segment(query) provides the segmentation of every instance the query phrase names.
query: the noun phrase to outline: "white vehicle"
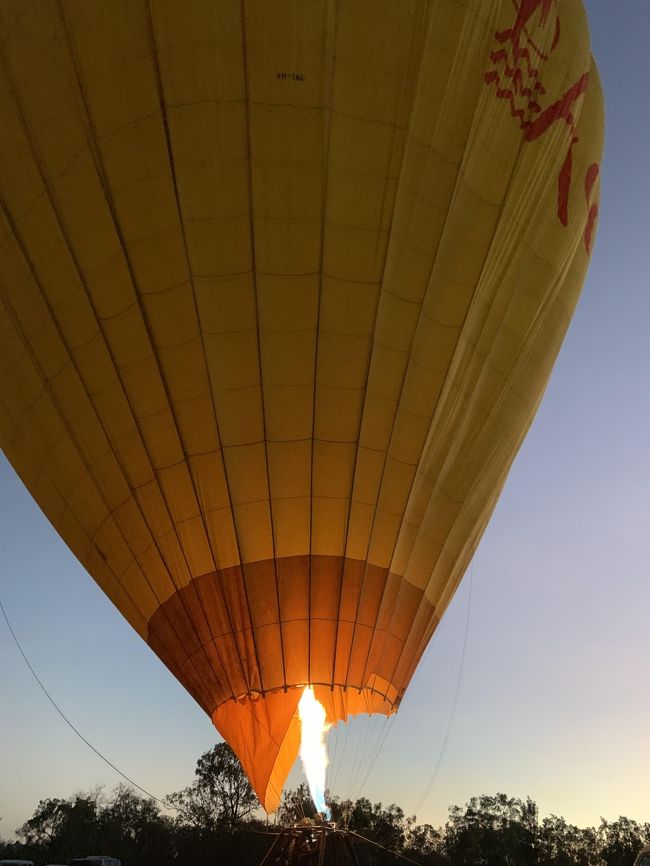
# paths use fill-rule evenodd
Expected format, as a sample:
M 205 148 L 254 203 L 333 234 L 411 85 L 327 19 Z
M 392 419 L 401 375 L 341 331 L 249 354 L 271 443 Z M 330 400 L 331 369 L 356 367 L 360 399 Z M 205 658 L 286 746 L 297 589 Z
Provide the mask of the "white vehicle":
M 121 860 L 105 855 L 89 855 L 89 856 L 72 860 L 70 866 L 121 866 Z
M 635 859 L 634 866 L 650 866 L 650 846 L 644 846 L 639 853 Z

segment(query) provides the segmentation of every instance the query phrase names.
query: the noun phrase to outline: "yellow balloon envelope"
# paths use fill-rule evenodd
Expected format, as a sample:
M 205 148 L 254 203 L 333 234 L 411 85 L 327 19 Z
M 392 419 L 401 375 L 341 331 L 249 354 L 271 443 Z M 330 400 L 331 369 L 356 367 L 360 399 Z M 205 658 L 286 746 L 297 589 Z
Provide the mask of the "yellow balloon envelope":
M 209 715 L 239 756 L 265 808 L 274 809 L 299 744 L 296 707 L 305 684 L 312 684 L 332 723 L 358 712 L 390 714 L 397 708 L 425 647 L 469 563 L 541 398 L 583 282 L 595 230 L 603 121 L 601 96 L 581 0 L 56 0 L 2 0 L 0 21 L 0 444 L 58 533 L 117 607 Z

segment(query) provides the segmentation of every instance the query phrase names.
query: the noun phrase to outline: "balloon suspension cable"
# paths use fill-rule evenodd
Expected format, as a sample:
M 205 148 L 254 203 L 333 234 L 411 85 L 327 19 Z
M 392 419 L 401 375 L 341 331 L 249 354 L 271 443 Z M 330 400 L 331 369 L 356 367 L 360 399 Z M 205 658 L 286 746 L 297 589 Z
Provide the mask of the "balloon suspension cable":
M 414 866 L 421 866 L 421 864 L 414 860 L 399 852 L 389 848 L 354 831 L 347 828 L 347 833 L 367 844 L 383 850 L 397 860 L 400 860 L 407 863 L 414 864 Z
M 37 674 L 25 653 L 19 641 L 8 617 L 5 607 L 0 598 L 0 608 L 9 631 L 18 650 L 29 670 L 48 700 L 60 716 L 69 727 L 95 754 L 128 783 L 159 804 L 165 809 L 179 811 L 176 807 L 155 796 L 131 779 L 97 749 L 73 724 L 58 705 Z
M 413 811 L 417 815 L 430 795 L 437 778 L 447 746 L 451 730 L 454 722 L 458 701 L 465 662 L 471 611 L 474 568 L 474 560 L 472 560 L 469 575 L 469 582 L 467 609 L 462 649 L 454 692 L 446 729 L 431 778 Z

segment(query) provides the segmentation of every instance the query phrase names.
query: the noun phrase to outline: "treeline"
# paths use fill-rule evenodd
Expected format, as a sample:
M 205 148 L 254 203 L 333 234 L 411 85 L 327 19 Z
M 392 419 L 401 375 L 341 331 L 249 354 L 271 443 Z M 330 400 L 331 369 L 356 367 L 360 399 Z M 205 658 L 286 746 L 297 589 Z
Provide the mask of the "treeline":
M 108 798 L 99 790 L 65 799 L 42 799 L 31 818 L 16 830 L 19 842 L 0 841 L 0 859 L 30 859 L 38 866 L 50 863 L 64 864 L 77 857 L 104 852 L 122 860 L 123 866 L 214 866 L 218 864 L 256 865 L 261 861 L 279 828 L 314 816 L 313 806 L 304 785 L 287 793 L 273 822 L 261 817 L 256 798 L 230 747 L 222 743 L 199 758 L 193 784 L 159 802 L 139 795 L 130 787 L 120 786 Z M 452 806 L 444 828 L 418 823 L 397 805 L 372 804 L 366 797 L 346 802 L 333 797 L 331 805 L 334 821 L 375 844 L 369 846 L 356 837 L 355 850 L 361 866 L 395 864 L 399 854 L 425 866 L 630 866 L 641 847 L 650 843 L 650 826 L 623 817 L 611 822 L 602 819 L 598 828 L 579 828 L 554 815 L 540 820 L 536 804 L 529 798 L 524 800 L 500 794 L 472 798 L 464 807 Z

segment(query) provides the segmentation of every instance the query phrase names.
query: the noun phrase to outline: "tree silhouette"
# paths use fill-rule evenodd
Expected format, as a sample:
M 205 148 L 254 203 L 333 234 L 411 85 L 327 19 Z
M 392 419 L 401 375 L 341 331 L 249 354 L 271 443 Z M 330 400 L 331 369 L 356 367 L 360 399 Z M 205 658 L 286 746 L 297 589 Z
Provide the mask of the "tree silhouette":
M 205 866 L 215 863 L 257 866 L 270 846 L 268 826 L 256 816 L 257 800 L 232 750 L 223 743 L 203 754 L 197 761 L 193 784 L 167 798 L 178 810 L 173 818 L 162 813 L 159 804 L 122 785 L 107 797 L 98 790 L 74 795 L 68 799 L 50 798 L 40 800 L 32 816 L 17 830 L 20 842 L 0 841 L 0 858 L 27 859 L 39 863 L 64 863 L 100 850 L 121 859 L 126 866 Z M 383 805 L 362 797 L 354 801 L 327 797 L 334 821 L 369 841 L 354 840 L 360 866 L 382 866 L 396 863 L 396 854 L 402 854 L 423 866 L 631 866 L 641 846 L 650 843 L 650 826 L 622 816 L 611 822 L 602 819 L 598 828 L 580 828 L 553 814 L 540 820 L 536 805 L 530 798 L 520 799 L 499 793 L 471 798 L 464 806 L 451 806 L 444 828 L 418 823 L 397 804 Z M 277 817 L 277 824 L 289 825 L 317 817 L 306 784 L 285 793 Z
M 233 750 L 225 743 L 220 743 L 199 758 L 196 767 L 194 784 L 168 796 L 167 801 L 179 811 L 182 820 L 195 827 L 213 830 L 220 826 L 226 826 L 231 833 L 252 813 L 259 808 L 259 802 Z

